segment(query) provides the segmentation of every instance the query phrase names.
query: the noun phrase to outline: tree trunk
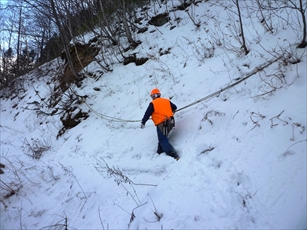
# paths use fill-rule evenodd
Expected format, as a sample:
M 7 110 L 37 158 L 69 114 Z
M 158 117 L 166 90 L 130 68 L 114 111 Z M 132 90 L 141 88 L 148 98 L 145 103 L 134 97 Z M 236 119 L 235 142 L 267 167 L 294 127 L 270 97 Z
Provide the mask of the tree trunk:
M 125 1 L 122 1 L 122 8 L 120 13 L 119 11 L 119 16 L 122 21 L 124 28 L 126 36 L 128 40 L 128 41 L 133 48 L 137 47 L 138 45 L 138 44 L 132 37 L 132 36 L 128 23 L 127 16 L 128 12 L 126 8 Z
M 238 14 L 240 25 L 241 34 L 242 40 L 242 46 L 244 50 L 246 56 L 249 52 L 249 50 L 247 49 L 245 40 L 243 26 L 241 14 L 240 10 L 239 1 L 240 0 L 236 0 L 236 4 L 238 12 Z
M 301 43 L 296 47 L 299 48 L 305 48 L 307 46 L 306 35 L 307 34 L 306 27 L 307 27 L 306 23 L 306 19 L 304 14 L 305 10 L 303 9 L 303 5 L 302 0 L 298 1 L 300 2 L 300 6 L 299 10 L 302 16 L 303 26 L 303 37 Z
M 19 20 L 18 31 L 17 46 L 17 59 L 16 76 L 14 77 L 18 77 L 19 76 L 20 68 L 20 42 L 21 32 L 22 16 L 21 18 L 22 12 L 22 8 L 20 8 L 19 15 Z

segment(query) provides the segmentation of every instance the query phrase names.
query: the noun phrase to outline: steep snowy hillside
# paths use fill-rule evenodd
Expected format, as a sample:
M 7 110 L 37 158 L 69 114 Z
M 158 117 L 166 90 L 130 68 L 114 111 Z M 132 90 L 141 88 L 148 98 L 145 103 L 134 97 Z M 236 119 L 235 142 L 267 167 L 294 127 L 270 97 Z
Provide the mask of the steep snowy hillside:
M 135 50 L 127 51 L 126 55 L 135 53 L 139 57 L 150 58 L 142 65 L 116 63 L 112 65 L 113 71 L 101 74 L 101 66 L 94 61 L 82 71 L 87 76 L 80 86 L 73 85 L 62 96 L 67 102 L 72 91 L 81 96 L 79 101 L 69 103 L 73 115 L 80 116 L 80 122 L 76 127 L 58 132 L 63 128 L 61 107 L 68 104 L 55 103 L 56 80 L 63 69 L 63 62 L 59 59 L 46 64 L 20 79 L 20 90 L 15 94 L 5 91 L 1 92 L 1 162 L 5 167 L 1 176 L 0 229 L 306 229 L 306 65 L 306 49 L 296 49 L 301 35 L 280 18 L 271 18 L 274 31 L 268 32 L 260 21 L 253 6 L 242 7 L 244 29 L 249 53 L 245 55 L 232 29 L 236 21 L 235 15 L 219 4 L 202 1 L 183 10 L 170 11 L 171 21 L 160 27 L 150 26 L 144 18 L 141 25 L 149 27 L 146 32 L 133 35 L 142 42 Z M 170 98 L 177 106 L 175 130 L 170 134 L 170 141 L 181 156 L 179 162 L 164 154 L 157 155 L 157 133 L 152 121 L 148 121 L 144 129 L 140 129 L 140 121 L 150 101 L 149 92 L 156 87 L 160 88 L 163 97 Z M 152 16 L 174 8 L 178 1 L 152 8 Z M 87 33 L 78 41 L 87 43 L 93 36 Z M 57 109 L 49 105 L 53 103 L 57 104 Z

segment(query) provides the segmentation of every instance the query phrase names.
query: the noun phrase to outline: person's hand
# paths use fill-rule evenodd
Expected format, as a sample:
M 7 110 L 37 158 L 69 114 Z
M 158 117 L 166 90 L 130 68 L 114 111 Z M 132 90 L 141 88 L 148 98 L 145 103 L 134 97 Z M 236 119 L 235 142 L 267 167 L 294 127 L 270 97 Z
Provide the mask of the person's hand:
M 145 125 L 146 124 L 141 123 L 141 129 L 144 129 Z

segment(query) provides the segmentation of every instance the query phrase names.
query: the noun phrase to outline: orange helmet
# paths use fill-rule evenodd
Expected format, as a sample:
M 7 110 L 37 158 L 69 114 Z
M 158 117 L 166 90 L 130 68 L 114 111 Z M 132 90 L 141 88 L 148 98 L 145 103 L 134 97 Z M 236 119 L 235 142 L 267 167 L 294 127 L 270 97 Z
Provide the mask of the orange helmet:
M 153 100 L 160 97 L 161 95 L 160 91 L 158 90 L 160 89 L 155 88 L 151 91 L 150 95 Z
M 155 88 L 151 91 L 150 96 L 151 96 L 155 94 L 161 94 L 158 88 Z

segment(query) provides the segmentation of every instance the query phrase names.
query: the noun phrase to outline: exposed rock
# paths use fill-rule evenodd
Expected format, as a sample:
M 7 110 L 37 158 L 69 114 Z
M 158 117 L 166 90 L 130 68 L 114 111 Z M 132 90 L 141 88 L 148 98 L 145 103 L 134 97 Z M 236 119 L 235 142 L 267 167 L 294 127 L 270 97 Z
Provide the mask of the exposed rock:
M 146 57 L 137 58 L 136 54 L 134 54 L 130 55 L 131 56 L 125 58 L 123 64 L 126 65 L 132 63 L 134 63 L 138 66 L 142 65 L 148 60 L 150 59 Z
M 63 126 L 63 127 L 59 132 L 57 136 L 57 138 L 62 135 L 64 134 L 67 129 L 70 129 L 78 125 L 82 120 L 86 120 L 89 116 L 89 114 L 85 112 L 82 112 L 81 108 L 76 114 L 73 114 L 74 110 L 78 109 L 76 108 L 78 107 L 73 107 L 66 111 L 64 115 L 60 118 L 62 122 Z
M 140 28 L 137 33 L 139 34 L 142 33 L 146 32 L 148 29 L 147 27 L 142 27 L 144 28 Z
M 148 23 L 151 25 L 157 26 L 158 27 L 162 26 L 168 22 L 169 22 L 170 18 L 168 13 L 162 13 L 164 14 L 160 14 L 153 17 L 151 19 Z
M 82 80 L 78 78 L 77 73 L 93 61 L 98 51 L 94 46 L 90 46 L 86 44 L 83 44 L 77 43 L 73 46 L 71 46 L 69 50 L 71 59 L 71 63 L 66 62 L 68 63 L 65 64 L 64 73 L 61 80 L 61 87 L 64 92 L 70 84 L 75 83 Z M 64 51 L 64 55 L 63 52 L 61 58 L 67 60 L 67 58 L 65 53 Z M 74 71 L 70 70 L 72 65 Z

